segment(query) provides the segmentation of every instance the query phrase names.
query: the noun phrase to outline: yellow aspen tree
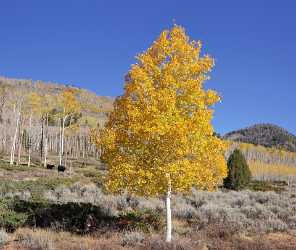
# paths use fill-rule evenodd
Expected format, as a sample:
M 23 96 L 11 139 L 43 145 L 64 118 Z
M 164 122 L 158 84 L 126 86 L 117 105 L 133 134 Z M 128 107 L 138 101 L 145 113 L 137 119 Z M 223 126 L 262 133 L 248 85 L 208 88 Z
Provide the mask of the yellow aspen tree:
M 42 96 L 39 94 L 35 92 L 33 92 L 28 96 L 28 100 L 26 110 L 29 112 L 27 112 L 29 115 L 29 123 L 28 134 L 29 140 L 28 145 L 29 143 L 28 152 L 28 161 L 27 165 L 29 166 L 31 165 L 31 161 L 32 141 L 32 137 L 31 133 L 32 127 L 32 123 L 33 117 L 37 118 L 39 121 L 39 118 L 42 122 Z
M 29 146 L 28 163 L 28 167 L 31 163 L 31 134 L 32 122 L 33 116 L 40 120 L 41 126 L 41 140 L 40 145 L 41 163 L 43 160 L 43 164 L 45 168 L 47 163 L 48 141 L 48 125 L 49 113 L 53 110 L 54 104 L 54 97 L 50 95 L 33 92 L 28 96 L 28 100 L 26 110 L 28 111 L 29 115 L 29 133 L 28 131 L 29 139 Z M 43 155 L 43 150 L 44 152 L 44 158 Z
M 65 126 L 66 120 L 72 118 L 72 116 L 80 112 L 81 110 L 81 105 L 76 95 L 77 93 L 76 89 L 67 88 L 61 92 L 57 98 L 57 108 L 59 113 L 58 114 L 60 121 L 60 137 L 59 158 L 59 164 L 62 165 L 63 156 L 64 150 L 64 146 Z
M 102 148 L 101 159 L 107 163 L 108 171 L 105 182 L 106 189 L 116 193 L 125 190 L 135 194 L 147 196 L 165 196 L 167 225 L 166 234 L 166 241 L 171 241 L 171 211 L 170 202 L 172 192 L 188 192 L 193 187 L 200 189 L 213 190 L 220 184 L 227 174 L 227 169 L 224 157 L 225 145 L 220 139 L 213 135 L 214 131 L 211 122 L 213 115 L 212 105 L 221 100 L 216 91 L 204 89 L 204 82 L 209 78 L 208 74 L 214 65 L 214 61 L 209 55 L 201 56 L 201 41 L 191 41 L 182 27 L 175 25 L 172 29 L 163 31 L 158 38 L 147 51 L 137 56 L 137 63 L 132 66 L 125 79 L 124 94 L 115 100 L 114 109 L 111 113 L 104 129 L 97 133 L 95 140 Z
M 43 164 L 45 168 L 47 165 L 48 147 L 48 143 L 49 131 L 48 133 L 49 125 L 49 119 L 50 113 L 53 110 L 56 100 L 55 96 L 47 94 L 44 94 L 42 97 L 42 105 L 41 103 L 42 108 L 41 110 L 42 114 L 42 118 L 43 126 L 45 127 L 44 134 L 44 157 Z

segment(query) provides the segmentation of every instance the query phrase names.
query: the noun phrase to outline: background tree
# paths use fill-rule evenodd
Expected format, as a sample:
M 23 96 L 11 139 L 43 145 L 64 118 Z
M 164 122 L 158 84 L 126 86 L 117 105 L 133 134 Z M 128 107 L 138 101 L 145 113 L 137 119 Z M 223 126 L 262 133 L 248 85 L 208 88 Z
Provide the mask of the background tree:
M 206 74 L 212 69 L 214 62 L 212 58 L 208 56 L 200 57 L 201 42 L 191 41 L 180 26 L 175 26 L 169 31 L 165 30 L 149 49 L 137 57 L 138 62 L 132 66 L 126 77 L 124 94 L 116 99 L 114 106 L 114 110 L 111 114 L 104 130 L 97 134 L 97 142 L 103 147 L 101 159 L 108 164 L 108 172 L 105 183 L 108 190 L 115 192 L 119 192 L 126 189 L 130 192 L 145 196 L 160 195 L 166 195 L 166 207 L 167 227 L 166 240 L 171 242 L 171 212 L 170 201 L 172 192 L 186 192 L 191 190 L 192 186 L 201 189 L 213 190 L 226 176 L 227 170 L 224 158 L 224 144 L 220 139 L 214 136 L 211 122 L 213 111 L 209 108 L 220 99 L 216 92 L 203 89 L 203 82 L 208 79 Z
M 238 190 L 242 189 L 247 186 L 251 179 L 251 173 L 249 167 L 245 158 L 239 149 L 235 149 L 231 155 L 230 156 L 227 163 L 228 169 L 228 175 L 224 180 L 224 187 L 231 189 Z
M 81 104 L 80 104 L 76 95 L 77 93 L 74 89 L 68 88 L 61 92 L 57 98 L 57 106 L 58 114 L 60 121 L 60 141 L 59 158 L 59 162 L 60 166 L 62 163 L 62 159 L 64 151 L 64 144 L 65 128 L 66 122 L 68 119 L 70 124 L 73 117 L 78 113 L 80 113 L 81 108 Z
M 7 150 L 7 133 L 8 135 L 6 120 L 7 112 L 5 112 L 8 105 L 10 86 L 6 83 L 4 81 L 0 80 L 0 128 L 1 148 L 1 153 L 6 154 Z
M 17 141 L 20 135 L 20 125 L 22 117 L 22 111 L 25 98 L 24 94 L 20 91 L 17 86 L 13 86 L 15 87 L 11 89 L 13 91 L 14 95 L 10 95 L 10 99 L 9 102 L 10 106 L 13 111 L 14 127 L 14 132 L 12 136 L 11 144 L 10 157 L 10 165 L 13 165 L 14 163 L 15 154 L 16 146 Z
M 58 98 L 67 90 L 71 90 L 74 94 L 75 99 L 81 106 L 81 110 L 65 119 L 65 131 L 64 139 L 65 149 L 72 157 L 77 159 L 81 157 L 85 160 L 89 157 L 99 157 L 95 145 L 90 142 L 90 129 L 94 127 L 94 124 L 104 124 L 107 118 L 106 113 L 112 109 L 113 99 L 99 96 L 89 91 L 71 86 L 71 88 L 61 84 L 49 83 L 20 79 L 15 79 L 0 77 L 0 153 L 4 160 L 13 162 L 16 154 L 17 158 L 16 162 L 20 162 L 21 156 L 25 155 L 28 156 L 28 164 L 39 164 L 39 157 L 42 164 L 46 165 L 48 159 L 54 164 L 56 160 L 55 155 L 60 155 L 60 132 L 61 118 L 63 111 Z M 17 125 L 18 111 L 20 111 L 19 123 Z M 35 99 L 33 104 L 31 98 Z
M 44 157 L 43 164 L 45 168 L 47 164 L 48 148 L 48 141 L 49 133 L 48 129 L 49 125 L 49 117 L 54 107 L 54 103 L 56 102 L 56 97 L 51 95 L 45 94 L 41 96 L 41 115 L 42 119 L 41 119 L 43 131 L 42 130 L 43 137 L 42 141 L 44 145 Z
M 0 80 L 0 123 L 4 122 L 3 121 L 3 114 L 4 108 L 7 103 L 7 101 L 9 93 L 9 85 L 5 84 L 7 83 L 2 83 Z
M 28 98 L 26 110 L 28 111 L 29 117 L 28 137 L 29 143 L 28 141 L 29 146 L 28 151 L 28 166 L 30 166 L 31 162 L 31 154 L 32 140 L 31 135 L 32 123 L 32 119 L 35 118 L 38 120 L 41 128 L 40 152 L 41 162 L 43 161 L 43 147 L 44 149 L 44 164 L 46 167 L 47 145 L 47 136 L 48 120 L 49 112 L 51 111 L 52 107 L 51 101 L 52 97 L 48 95 L 42 95 L 36 92 L 34 92 L 30 94 Z M 43 128 L 46 126 L 46 129 Z M 44 132 L 45 129 L 45 134 Z

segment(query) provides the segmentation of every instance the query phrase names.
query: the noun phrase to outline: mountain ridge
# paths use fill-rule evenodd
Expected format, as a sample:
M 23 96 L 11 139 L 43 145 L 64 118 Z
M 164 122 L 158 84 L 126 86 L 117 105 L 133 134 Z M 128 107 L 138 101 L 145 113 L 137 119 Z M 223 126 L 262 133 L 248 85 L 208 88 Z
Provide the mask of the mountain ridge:
M 233 141 L 249 143 L 257 145 L 261 145 L 267 147 L 273 147 L 288 150 L 286 151 L 296 152 L 296 136 L 292 133 L 285 129 L 277 125 L 269 123 L 260 123 L 245 128 L 236 130 L 226 133 L 223 137 L 224 139 Z

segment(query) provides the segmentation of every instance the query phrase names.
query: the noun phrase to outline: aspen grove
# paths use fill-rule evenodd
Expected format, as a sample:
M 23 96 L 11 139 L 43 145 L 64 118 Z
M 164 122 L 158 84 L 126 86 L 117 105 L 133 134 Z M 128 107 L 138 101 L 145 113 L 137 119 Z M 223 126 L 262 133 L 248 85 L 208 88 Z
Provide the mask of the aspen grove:
M 99 117 L 101 111 L 99 103 L 95 103 L 97 99 L 95 94 L 74 87 L 49 83 L 46 84 L 40 81 L 34 82 L 27 80 L 18 80 L 2 78 L 0 80 L 0 152 L 3 157 L 9 156 L 10 165 L 22 165 L 26 164 L 29 166 L 34 162 L 46 167 L 48 162 L 56 164 L 67 164 L 67 158 L 86 160 L 89 156 L 99 158 L 99 152 L 91 141 L 91 136 L 90 132 L 92 128 L 99 126 L 102 121 Z M 47 158 L 50 154 L 50 160 Z

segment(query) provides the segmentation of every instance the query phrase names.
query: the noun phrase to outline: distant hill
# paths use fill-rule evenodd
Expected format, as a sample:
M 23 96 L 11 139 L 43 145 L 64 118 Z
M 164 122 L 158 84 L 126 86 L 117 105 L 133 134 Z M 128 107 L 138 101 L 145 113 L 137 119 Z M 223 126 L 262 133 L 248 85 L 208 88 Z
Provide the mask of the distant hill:
M 241 142 L 250 143 L 257 145 L 260 145 L 268 147 L 274 147 L 284 149 L 292 152 L 296 152 L 296 136 L 284 129 L 278 126 L 271 124 L 257 124 L 250 127 L 230 132 L 223 136 L 224 139 Z
M 18 79 L 8 78 L 0 76 L 0 113 L 4 106 L 4 102 L 5 100 L 13 97 L 17 89 L 25 94 L 29 94 L 32 92 L 36 92 L 40 94 L 56 95 L 63 91 L 65 88 L 69 88 L 79 90 L 78 98 L 81 103 L 87 103 L 96 106 L 100 112 L 94 112 L 91 110 L 82 110 L 83 118 L 85 120 L 92 121 L 101 125 L 103 125 L 107 119 L 107 113 L 113 110 L 113 106 L 114 98 L 109 97 L 105 96 L 99 96 L 95 93 L 83 88 L 79 88 L 75 86 L 67 84 L 61 84 L 52 82 L 34 81 L 27 79 Z M 2 92 L 1 94 L 1 89 L 4 85 L 9 87 L 8 95 L 7 93 L 5 97 Z M 11 110 L 7 109 L 8 117 Z

